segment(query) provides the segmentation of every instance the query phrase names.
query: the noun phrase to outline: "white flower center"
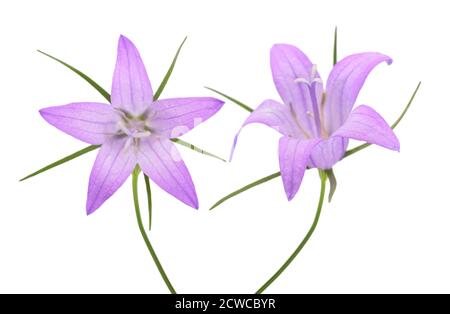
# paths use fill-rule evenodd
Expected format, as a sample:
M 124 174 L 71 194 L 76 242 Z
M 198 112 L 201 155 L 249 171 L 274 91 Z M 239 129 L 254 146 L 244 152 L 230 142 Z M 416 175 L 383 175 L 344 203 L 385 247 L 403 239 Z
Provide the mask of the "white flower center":
M 131 116 L 129 113 L 120 112 L 121 117 L 117 124 L 120 133 L 123 133 L 131 138 L 138 139 L 150 136 L 152 134 L 150 128 L 148 124 L 147 114 L 145 113 L 138 117 Z

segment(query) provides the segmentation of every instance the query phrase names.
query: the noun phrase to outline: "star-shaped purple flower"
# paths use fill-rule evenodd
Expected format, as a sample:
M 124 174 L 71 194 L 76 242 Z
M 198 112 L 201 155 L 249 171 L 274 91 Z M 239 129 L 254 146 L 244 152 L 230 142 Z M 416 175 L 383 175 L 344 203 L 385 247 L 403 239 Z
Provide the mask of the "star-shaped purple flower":
M 144 65 L 138 51 L 132 42 L 122 35 L 119 39 L 117 61 L 112 83 L 111 104 L 86 102 L 46 108 L 39 111 L 46 121 L 62 131 L 78 139 L 88 143 L 101 146 L 90 176 L 87 203 L 87 213 L 91 214 L 103 204 L 126 180 L 137 165 L 161 188 L 186 204 L 194 208 L 198 208 L 198 200 L 193 182 L 186 166 L 171 139 L 184 134 L 216 113 L 222 107 L 223 102 L 214 98 L 205 97 L 168 99 L 153 101 L 153 91 Z
M 283 136 L 279 142 L 279 160 L 284 189 L 289 200 L 293 199 L 299 189 L 306 168 L 331 169 L 344 155 L 350 139 L 362 141 L 398 151 L 400 146 L 398 139 L 383 118 L 373 109 L 364 105 L 353 108 L 360 90 L 371 70 L 377 65 L 383 62 L 392 63 L 392 59 L 385 55 L 371 52 L 351 55 L 338 62 L 331 71 L 325 88 L 316 67 L 301 50 L 291 45 L 277 44 L 271 49 L 271 66 L 274 83 L 284 103 L 280 103 L 274 100 L 266 100 L 248 117 L 243 126 L 252 123 L 262 123 L 279 131 Z M 235 139 L 236 143 L 239 132 Z

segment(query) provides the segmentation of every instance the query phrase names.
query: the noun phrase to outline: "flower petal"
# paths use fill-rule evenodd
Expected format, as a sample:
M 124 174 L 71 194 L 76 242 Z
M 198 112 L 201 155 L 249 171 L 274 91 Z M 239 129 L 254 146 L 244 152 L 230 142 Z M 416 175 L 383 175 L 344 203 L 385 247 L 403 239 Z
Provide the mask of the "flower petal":
M 351 55 L 345 58 L 336 64 L 331 72 L 327 82 L 326 93 L 326 103 L 324 109 L 323 118 L 325 122 L 325 127 L 331 135 L 336 130 L 344 123 L 351 111 L 355 103 L 357 97 L 368 75 L 375 66 L 383 62 L 392 63 L 392 59 L 384 54 L 370 52 Z
M 154 128 L 158 134 L 161 134 L 165 137 L 173 138 L 178 137 L 186 133 L 215 114 L 223 106 L 224 102 L 215 98 L 207 97 L 193 97 L 191 98 L 179 98 L 159 100 L 155 102 L 151 105 L 151 109 L 154 110 L 154 114 L 151 118 L 150 124 L 152 128 Z
M 238 137 L 243 127 L 249 124 L 256 123 L 264 124 L 272 128 L 286 136 L 305 138 L 305 136 L 297 125 L 296 117 L 292 110 L 292 106 L 285 105 L 274 100 L 266 100 L 254 110 L 245 121 L 238 133 L 235 136 L 231 154 L 232 157 L 236 146 Z
M 285 136 L 280 139 L 279 144 L 279 159 L 280 169 L 284 187 L 288 200 L 291 201 L 298 191 L 304 174 L 311 151 L 323 140 L 319 139 L 301 140 Z
M 118 47 L 118 51 L 116 65 L 113 80 L 111 98 L 111 102 L 114 107 L 122 109 L 134 115 L 140 115 L 146 110 L 153 100 L 153 91 L 144 65 L 137 49 L 129 39 L 123 36 L 120 36 Z
M 161 137 L 152 136 L 141 141 L 138 153 L 138 162 L 143 172 L 153 180 L 158 186 L 184 203 L 194 208 L 199 209 L 198 201 L 194 185 L 189 172 L 178 151 L 174 145 L 169 139 Z
M 303 79 L 310 82 L 314 79 L 320 79 L 320 75 L 315 71 L 313 71 L 313 64 L 303 52 L 294 46 L 283 44 L 277 44 L 272 47 L 271 52 L 271 66 L 274 83 L 284 103 L 292 106 L 298 120 L 302 127 L 314 136 L 318 136 L 314 118 L 310 115 L 314 112 L 310 90 L 307 84 L 297 82 L 298 79 Z M 315 84 L 315 95 L 317 103 L 320 104 L 322 100 L 323 90 L 323 83 Z
M 325 170 L 331 169 L 337 162 L 341 160 L 345 153 L 349 142 L 347 138 L 339 137 L 332 137 L 324 140 L 316 146 L 314 148 L 311 153 L 308 163 L 309 168 L 316 168 L 320 169 Z
M 115 137 L 110 139 L 102 145 L 98 154 L 90 175 L 87 205 L 87 211 L 88 215 L 93 213 L 97 209 L 122 186 L 133 170 L 136 164 L 136 155 L 133 147 L 129 141 L 132 140 L 125 137 L 119 138 Z
M 375 144 L 392 150 L 399 151 L 400 147 L 399 141 L 389 125 L 385 121 L 380 114 L 370 107 L 363 105 L 356 108 L 352 111 L 344 125 L 337 130 L 332 136 L 334 137 L 339 136 L 343 137 L 367 142 L 371 144 Z
M 82 141 L 96 145 L 104 143 L 108 137 L 114 134 L 118 117 L 111 106 L 99 103 L 72 103 L 67 105 L 44 108 L 39 111 L 43 118 L 50 124 L 62 131 Z

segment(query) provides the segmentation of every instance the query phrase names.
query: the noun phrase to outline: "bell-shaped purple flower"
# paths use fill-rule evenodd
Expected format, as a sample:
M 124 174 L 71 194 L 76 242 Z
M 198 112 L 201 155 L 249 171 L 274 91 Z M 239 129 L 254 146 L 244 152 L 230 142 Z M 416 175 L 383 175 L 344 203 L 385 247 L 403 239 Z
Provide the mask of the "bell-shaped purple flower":
M 179 136 L 187 132 L 216 113 L 222 107 L 223 102 L 214 98 L 205 97 L 189 98 L 177 98 L 153 101 L 153 91 L 144 65 L 138 51 L 132 42 L 122 35 L 119 39 L 117 61 L 112 83 L 111 104 L 84 102 L 46 108 L 39 111 L 46 121 L 62 131 L 78 139 L 88 143 L 101 146 L 90 176 L 87 203 L 87 213 L 91 214 L 103 204 L 126 180 L 137 165 L 161 188 L 191 207 L 198 208 L 198 201 L 194 185 L 188 170 L 171 139 Z
M 271 66 L 274 82 L 283 102 L 281 103 L 274 100 L 266 100 L 248 117 L 243 126 L 252 123 L 262 123 L 279 131 L 283 136 L 279 142 L 279 157 L 280 169 L 286 195 L 290 201 L 298 191 L 306 168 L 330 169 L 343 157 L 348 145 L 349 139 L 357 140 L 379 145 L 389 149 L 398 151 L 400 146 L 397 138 L 390 127 L 380 115 L 370 107 L 363 105 L 353 108 L 360 90 L 368 75 L 375 66 L 383 62 L 392 63 L 392 59 L 385 55 L 371 52 L 351 55 L 338 62 L 331 71 L 325 87 L 316 67 L 301 50 L 291 45 L 277 44 L 271 50 Z M 236 144 L 238 133 L 233 148 Z

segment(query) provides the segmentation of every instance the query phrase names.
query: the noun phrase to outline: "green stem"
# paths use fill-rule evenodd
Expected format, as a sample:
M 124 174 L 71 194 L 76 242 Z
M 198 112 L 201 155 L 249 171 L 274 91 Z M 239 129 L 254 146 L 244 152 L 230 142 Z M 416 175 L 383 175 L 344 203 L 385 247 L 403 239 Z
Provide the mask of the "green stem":
M 132 180 L 133 197 L 136 214 L 138 224 L 140 232 L 147 247 L 161 276 L 165 283 L 168 288 L 172 294 L 176 294 L 176 292 L 172 285 L 163 268 L 156 254 L 146 233 L 143 223 L 140 210 L 139 203 L 137 186 L 138 182 L 138 178 L 140 170 L 137 166 L 133 173 Z
M 292 262 L 308 242 L 315 230 L 319 221 L 322 209 L 324 198 L 326 186 L 327 176 L 323 171 L 319 170 L 321 181 L 321 188 L 318 206 L 314 221 L 307 234 L 300 244 L 292 254 L 276 273 L 260 288 L 258 290 L 255 294 L 260 294 L 264 292 L 284 271 Z

